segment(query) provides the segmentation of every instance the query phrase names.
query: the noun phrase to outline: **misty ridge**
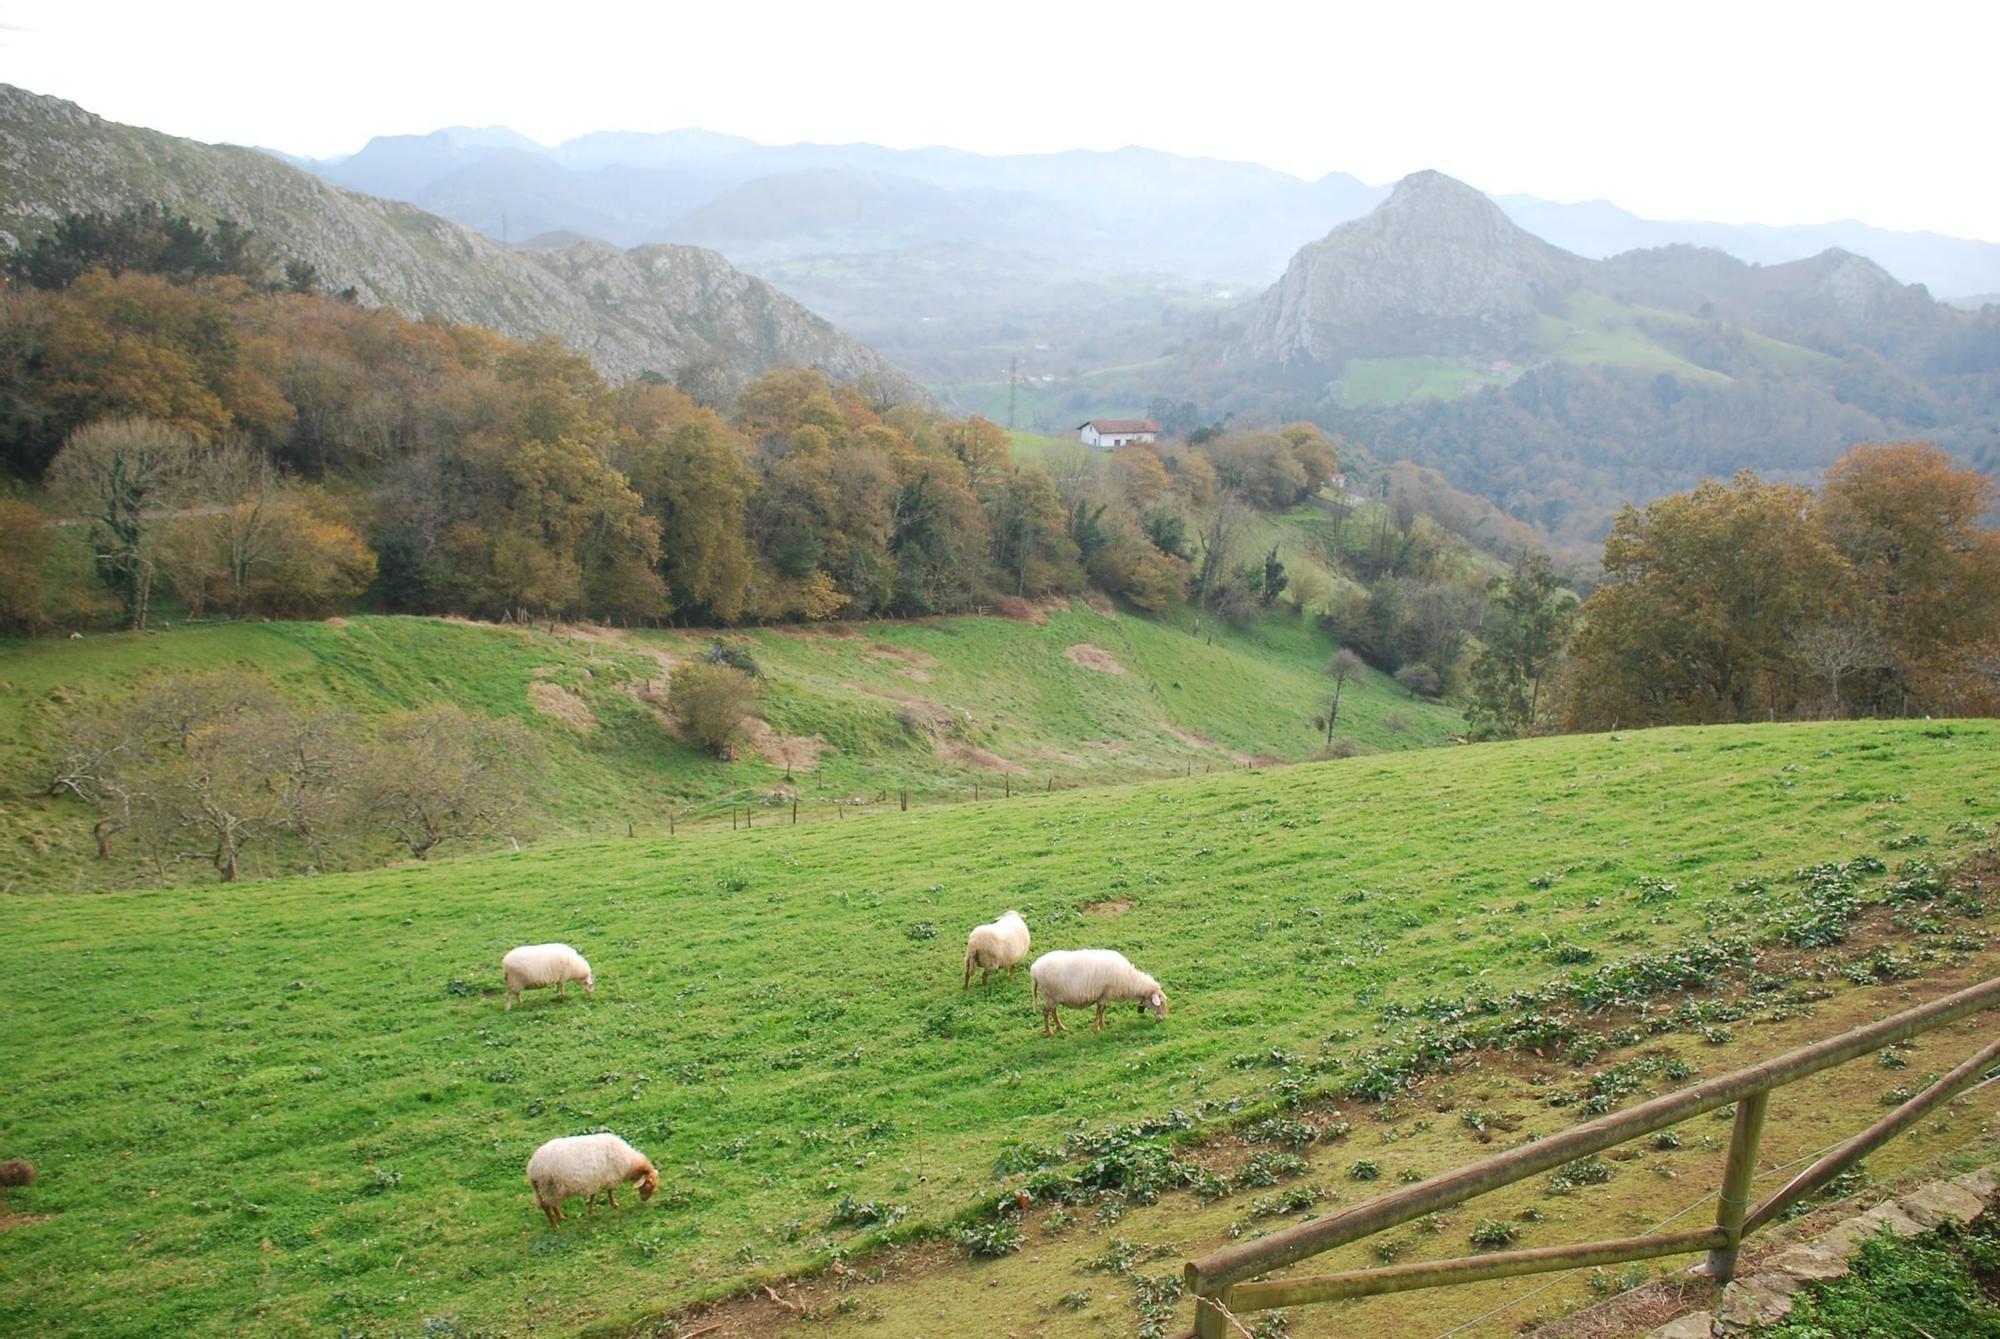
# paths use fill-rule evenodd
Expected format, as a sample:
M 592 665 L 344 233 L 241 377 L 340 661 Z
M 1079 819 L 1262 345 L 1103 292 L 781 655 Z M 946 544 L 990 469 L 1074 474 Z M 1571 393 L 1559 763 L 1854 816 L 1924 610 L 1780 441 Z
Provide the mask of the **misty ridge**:
M 342 187 L 408 201 L 494 236 L 531 244 L 542 234 L 576 234 L 627 247 L 658 241 L 711 246 L 750 268 L 817 251 L 881 251 L 943 244 L 1052 254 L 1077 267 L 1238 284 L 1270 282 L 1298 248 L 1386 200 L 1394 183 L 1370 184 L 1338 170 L 1311 181 L 1259 164 L 1179 155 L 1140 147 L 997 156 L 941 147 L 901 150 L 870 144 L 766 144 L 706 130 L 589 133 L 549 148 L 505 127 L 448 127 L 425 134 L 378 135 L 354 154 L 315 160 L 267 150 Z M 1645 219 L 1604 200 L 1562 203 L 1514 193 L 1492 197 L 1516 223 L 1556 246 L 1590 259 L 1676 243 L 1718 249 L 1752 264 L 1775 264 L 1837 248 L 1868 256 L 1904 283 L 1921 283 L 1943 301 L 2000 293 L 2000 244 L 1874 227 L 1856 220 L 1787 226 Z

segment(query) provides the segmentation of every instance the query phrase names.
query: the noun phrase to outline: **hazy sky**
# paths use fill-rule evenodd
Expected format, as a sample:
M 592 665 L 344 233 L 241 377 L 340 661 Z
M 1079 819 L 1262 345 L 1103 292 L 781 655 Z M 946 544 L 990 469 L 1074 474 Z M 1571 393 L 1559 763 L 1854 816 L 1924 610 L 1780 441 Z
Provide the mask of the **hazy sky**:
M 108 117 L 205 140 L 263 144 L 317 156 L 355 150 L 372 134 L 422 132 L 449 124 L 505 124 L 548 144 L 593 129 L 660 130 L 695 125 L 769 142 L 866 140 L 904 148 L 939 143 L 991 153 L 1142 146 L 1260 162 L 1308 177 L 1339 168 L 1375 183 L 1434 166 L 1494 193 L 1524 192 L 1562 201 L 1607 198 L 1648 217 L 1798 224 L 1844 218 L 2000 241 L 2000 183 L 1992 172 L 2000 2 L 1770 3 L 1317 3 L 1140 4 L 1011 0 L 990 4 L 721 0 L 624 6 L 569 0 L 516 4 L 196 4 L 0 0 L 0 80 L 69 99 Z

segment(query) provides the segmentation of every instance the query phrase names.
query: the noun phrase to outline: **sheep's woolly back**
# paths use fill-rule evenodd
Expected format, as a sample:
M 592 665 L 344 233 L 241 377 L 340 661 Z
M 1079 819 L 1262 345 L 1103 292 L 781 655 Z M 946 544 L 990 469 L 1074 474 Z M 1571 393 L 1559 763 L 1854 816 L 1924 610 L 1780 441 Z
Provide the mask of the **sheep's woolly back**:
M 999 970 L 1014 966 L 1026 957 L 1030 947 L 1030 935 L 1023 919 L 1017 911 L 1010 910 L 993 922 L 977 926 L 968 935 L 966 954 L 967 969 Z
M 653 1170 L 649 1160 L 624 1140 L 610 1132 L 553 1139 L 539 1147 L 527 1163 L 526 1175 L 541 1205 L 558 1205 L 565 1197 L 591 1195 L 623 1184 Z
M 509 991 L 517 993 L 522 989 L 552 986 L 565 981 L 590 981 L 594 978 L 589 964 L 571 945 L 550 943 L 515 948 L 506 954 L 502 964 Z
M 1119 952 L 1103 949 L 1055 950 L 1035 960 L 1030 972 L 1033 988 L 1047 1007 L 1060 1006 L 1075 1008 L 1098 1004 L 1146 999 L 1162 989 L 1154 978 L 1136 968 Z

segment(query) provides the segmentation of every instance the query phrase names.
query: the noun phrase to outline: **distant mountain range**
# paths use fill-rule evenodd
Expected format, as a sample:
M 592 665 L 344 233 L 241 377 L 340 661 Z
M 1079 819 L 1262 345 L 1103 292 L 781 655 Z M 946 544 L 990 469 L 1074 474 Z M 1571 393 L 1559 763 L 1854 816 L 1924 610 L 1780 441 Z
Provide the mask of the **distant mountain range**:
M 1779 479 L 1809 481 L 1853 442 L 1910 437 L 1933 439 L 1991 472 L 2000 467 L 2000 305 L 1974 312 L 1939 302 L 1867 258 L 1839 249 L 1773 265 L 1752 265 L 1716 249 L 1677 244 L 1590 260 L 1533 235 L 1477 190 L 1433 171 L 1406 177 L 1375 210 L 1299 250 L 1279 280 L 1210 338 L 1191 340 L 1162 378 L 1218 408 L 1275 417 L 1309 417 L 1338 428 L 1387 458 L 1412 457 L 1565 540 L 1598 538 L 1619 505 L 1749 467 Z
M 596 240 L 530 251 L 505 249 L 481 233 L 411 205 L 339 188 L 264 151 L 202 144 L 104 120 L 68 102 L 0 84 L 0 251 L 23 245 L 69 211 L 108 211 L 151 200 L 199 219 L 232 218 L 254 229 L 286 258 L 310 262 L 328 290 L 352 289 L 362 301 L 489 327 L 523 339 L 552 334 L 617 378 L 649 372 L 689 381 L 722 396 L 772 366 L 815 366 L 841 381 L 867 377 L 902 399 L 924 395 L 917 383 L 877 354 L 763 281 L 738 271 L 713 250 L 655 244 L 624 251 Z M 454 131 L 439 138 L 471 155 L 522 153 L 520 138 L 503 131 Z M 421 153 L 404 157 L 406 184 L 427 178 L 432 160 Z M 394 162 L 395 151 L 382 149 L 370 161 Z
M 769 146 L 703 130 L 595 133 L 547 149 L 508 129 L 495 127 L 376 137 L 354 154 L 311 165 L 334 184 L 412 202 L 498 237 L 504 228 L 515 241 L 552 229 L 574 231 L 626 246 L 655 241 L 715 245 L 736 263 L 752 265 L 812 252 L 893 250 L 939 241 L 1062 256 L 1066 262 L 1233 283 L 1269 280 L 1298 247 L 1381 203 L 1390 191 L 1339 172 L 1309 182 L 1259 165 L 1139 150 L 991 156 L 943 148 L 896 150 L 870 144 Z M 1678 243 L 1711 248 L 1763 265 L 1798 259 L 1835 247 L 1868 257 L 1905 283 L 1922 283 L 1944 299 L 2000 291 L 2000 243 L 1881 229 L 1850 221 L 1801 227 L 1646 220 L 1602 200 L 1565 205 L 1523 195 L 1496 200 L 1519 225 L 1555 245 L 1590 259 Z

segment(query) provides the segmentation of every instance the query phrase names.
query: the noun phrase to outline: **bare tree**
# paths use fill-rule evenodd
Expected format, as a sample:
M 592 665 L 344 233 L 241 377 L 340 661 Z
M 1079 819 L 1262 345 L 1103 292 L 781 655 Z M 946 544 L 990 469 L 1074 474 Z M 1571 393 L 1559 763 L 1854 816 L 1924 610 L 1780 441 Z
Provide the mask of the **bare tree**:
M 1886 666 L 1891 660 L 1887 647 L 1873 629 L 1858 621 L 1829 619 L 1804 626 L 1794 634 L 1794 649 L 1800 660 L 1814 676 L 1828 682 L 1835 715 L 1843 714 L 1840 679 L 1853 672 Z
M 1204 611 L 1210 609 L 1228 579 L 1242 521 L 1243 503 L 1234 488 L 1220 488 L 1205 518 L 1199 537 L 1199 550 L 1196 577 L 1194 634 L 1200 636 Z
M 1343 688 L 1346 682 L 1359 679 L 1366 673 L 1366 663 L 1352 650 L 1340 649 L 1331 656 L 1324 671 L 1333 678 L 1333 687 L 1328 710 L 1314 724 L 1323 727 L 1325 735 L 1325 747 L 1330 750 L 1333 745 L 1333 732 L 1338 716 Z
M 59 502 L 75 508 L 88 518 L 99 562 L 121 585 L 126 626 L 139 630 L 145 626 L 156 569 L 152 542 L 160 512 L 179 500 L 197 451 L 192 438 L 178 429 L 146 418 L 126 418 L 92 423 L 72 433 L 51 463 L 48 486 Z
M 383 725 L 362 772 L 360 788 L 363 808 L 418 859 L 425 859 L 442 842 L 499 833 L 524 805 L 522 776 L 533 763 L 534 737 L 519 723 L 470 714 L 453 704 L 443 703 L 398 715 Z

